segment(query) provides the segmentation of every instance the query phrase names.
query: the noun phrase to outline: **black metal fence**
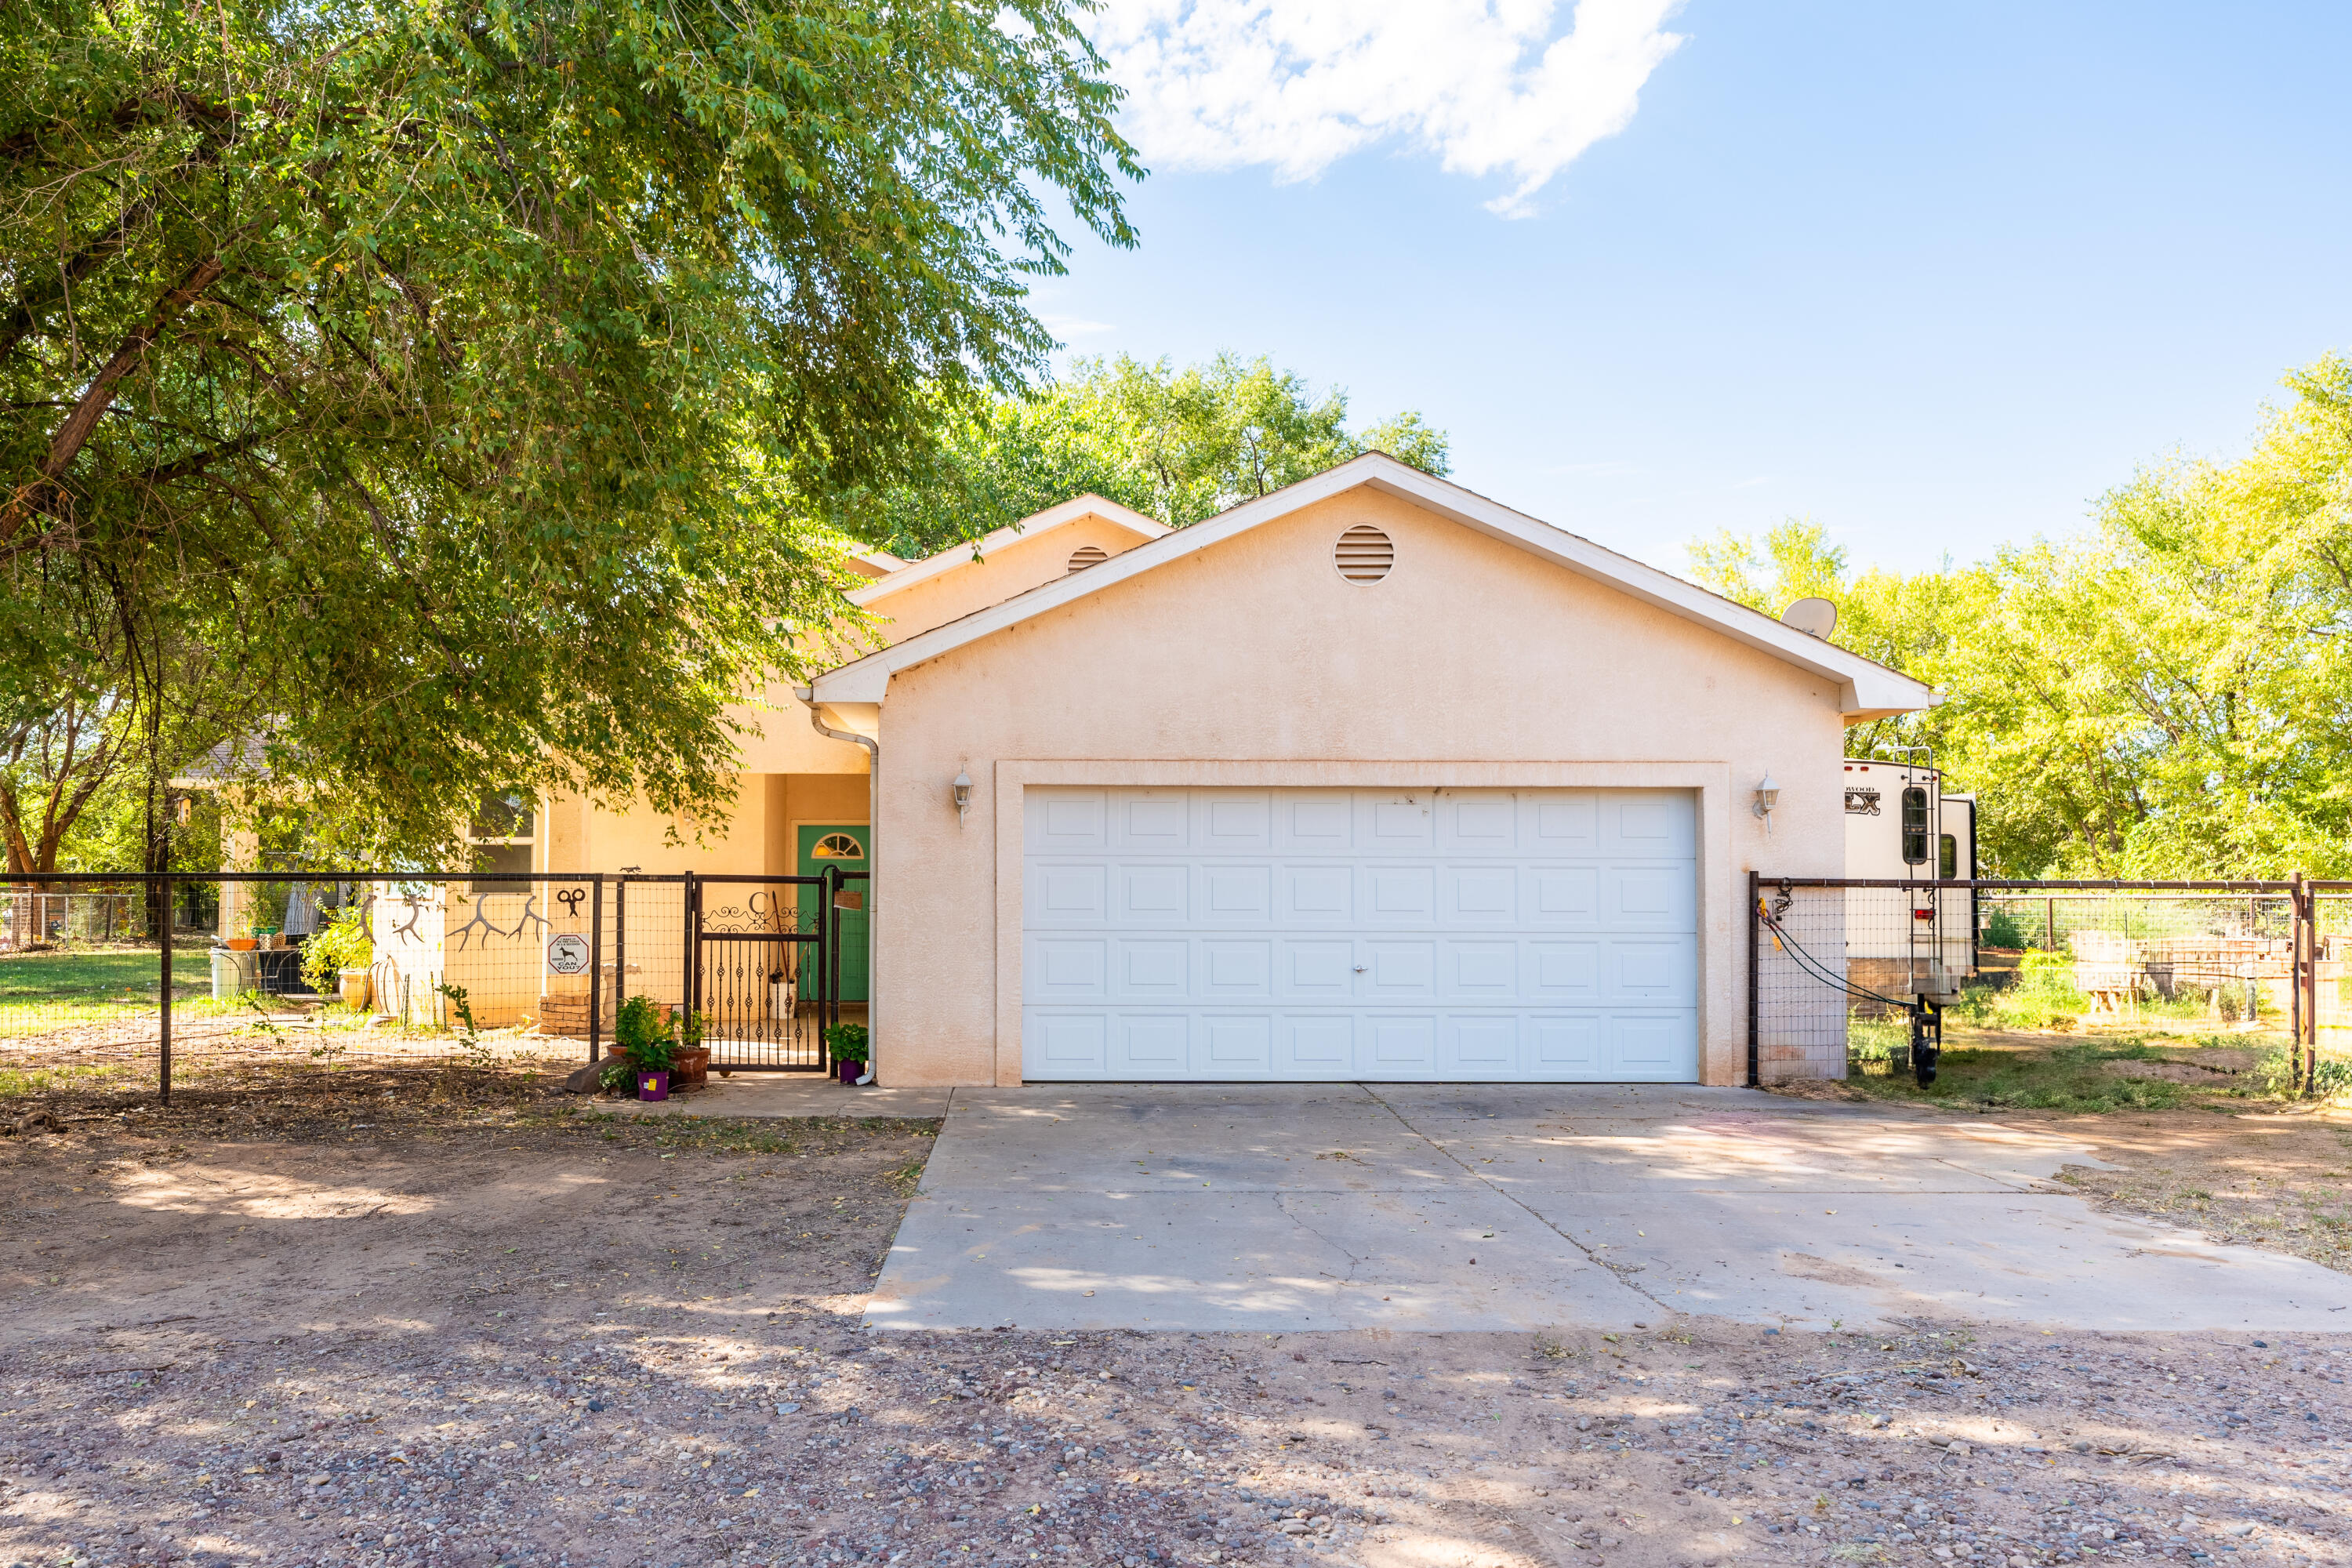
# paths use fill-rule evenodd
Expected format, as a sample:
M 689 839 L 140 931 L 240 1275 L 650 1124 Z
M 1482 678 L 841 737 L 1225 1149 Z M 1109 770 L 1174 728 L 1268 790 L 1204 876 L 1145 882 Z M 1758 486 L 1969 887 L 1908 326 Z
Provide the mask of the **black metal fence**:
M 649 996 L 720 1071 L 826 1071 L 830 1026 L 864 1020 L 864 990 L 846 1000 L 840 968 L 846 920 L 862 963 L 865 873 L 830 868 L 821 877 L 427 871 L 404 868 L 237 871 L 112 876 L 45 875 L 0 878 L 0 1094 L 72 1089 L 169 1096 L 176 1081 L 231 1082 L 292 1061 L 327 1068 L 579 1063 L 604 1054 L 622 1002 Z
M 1918 1041 L 1931 1047 L 1947 1020 L 2026 1030 L 2108 1024 L 2284 1036 L 2303 1087 L 2316 1083 L 2321 1055 L 2352 1055 L 2352 1004 L 2345 991 L 2352 957 L 2352 883 L 2299 879 L 2273 882 L 1916 880 L 1750 877 L 1748 1081 L 1843 1077 L 1858 1066 L 1906 1059 Z

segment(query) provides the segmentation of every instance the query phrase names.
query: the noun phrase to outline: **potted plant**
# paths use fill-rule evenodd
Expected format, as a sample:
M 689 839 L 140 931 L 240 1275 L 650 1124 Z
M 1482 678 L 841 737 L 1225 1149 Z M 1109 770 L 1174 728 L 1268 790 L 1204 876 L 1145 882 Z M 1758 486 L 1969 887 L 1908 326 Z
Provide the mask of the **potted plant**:
M 229 950 L 235 952 L 248 952 L 256 950 L 258 945 L 252 921 L 248 920 L 241 920 L 233 926 L 226 944 Z
M 706 1042 L 710 1016 L 706 1010 L 689 1016 L 680 1009 L 671 1009 L 670 1017 L 675 1027 L 676 1046 L 672 1081 L 675 1088 L 698 1089 L 706 1086 L 711 1053 Z
M 364 912 L 356 906 L 336 912 L 326 926 L 310 938 L 303 948 L 302 977 L 312 992 L 324 995 L 339 994 L 342 1005 L 355 1012 L 366 1007 L 369 998 L 373 946 Z M 331 980 L 336 991 L 329 990 Z
M 666 1034 L 641 1042 L 629 1053 L 637 1099 L 642 1101 L 665 1101 L 669 1096 L 673 1068 L 677 1054 L 675 1043 Z
M 836 1066 L 838 1079 L 845 1083 L 854 1083 L 866 1075 L 869 1057 L 868 1030 L 864 1024 L 842 1023 L 830 1026 L 824 1030 L 824 1038 L 829 1056 Z
M 614 1064 L 598 1077 L 608 1090 L 633 1084 L 638 1098 L 647 1100 L 667 1099 L 672 1087 L 683 1089 L 705 1081 L 709 1051 L 699 1047 L 698 1027 L 691 1042 L 682 1047 L 678 1038 L 677 1013 L 641 994 L 625 999 L 615 1013 L 614 1026 Z M 658 1079 L 657 1092 L 648 1092 L 646 1079 Z

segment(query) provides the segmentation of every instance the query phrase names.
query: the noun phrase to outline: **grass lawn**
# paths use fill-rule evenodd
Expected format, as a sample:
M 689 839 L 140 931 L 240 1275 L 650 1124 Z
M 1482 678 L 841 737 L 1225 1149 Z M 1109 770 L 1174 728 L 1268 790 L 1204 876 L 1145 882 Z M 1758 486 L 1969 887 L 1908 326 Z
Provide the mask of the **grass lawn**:
M 160 956 L 156 947 L 127 947 L 0 954 L 0 1037 L 25 1035 L 154 1009 Z M 173 996 L 176 1003 L 211 995 L 207 942 L 184 938 L 175 942 L 173 957 Z
M 1858 1097 L 1985 1110 L 2011 1108 L 2083 1113 L 2204 1108 L 2237 1110 L 2294 1101 L 2286 1034 L 2268 1030 L 2179 1035 L 2120 1026 L 2076 1034 L 1983 1028 L 1948 1022 L 1936 1084 L 1923 1089 L 1909 1074 L 1889 1074 L 1884 1048 L 1904 1038 L 1900 1019 L 1853 1023 L 1854 1070 L 1843 1086 Z M 2352 1089 L 2352 1061 L 2323 1052 L 2319 1073 L 2322 1096 Z

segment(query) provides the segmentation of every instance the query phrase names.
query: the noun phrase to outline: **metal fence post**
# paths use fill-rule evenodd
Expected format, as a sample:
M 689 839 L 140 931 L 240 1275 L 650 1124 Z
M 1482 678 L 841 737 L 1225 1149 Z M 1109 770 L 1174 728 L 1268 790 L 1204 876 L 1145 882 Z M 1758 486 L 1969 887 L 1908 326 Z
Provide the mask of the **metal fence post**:
M 173 959 L 172 879 L 167 875 L 160 879 L 159 938 L 159 1101 L 165 1106 L 170 1104 L 172 1065 Z
M 696 874 L 690 870 L 685 873 L 683 885 L 684 925 L 682 942 L 685 972 L 681 987 L 685 1017 L 681 1025 L 681 1037 L 691 1029 L 698 1002 L 700 966 L 698 945 L 700 886 Z
M 2315 1089 L 2317 990 L 2316 982 L 2315 895 L 2304 872 L 2298 871 L 2294 877 L 2292 956 L 2292 1024 L 2297 1080 L 2305 1094 Z
M 1748 898 L 1747 1084 L 1751 1088 L 1760 1087 L 1759 1042 L 1760 1014 L 1759 991 L 1759 974 L 1760 874 L 1752 868 L 1748 875 Z
M 602 980 L 601 957 L 601 941 L 604 876 L 592 874 L 588 1005 L 587 1028 L 588 1060 L 593 1064 L 601 1059 L 601 1033 L 600 1023 Z

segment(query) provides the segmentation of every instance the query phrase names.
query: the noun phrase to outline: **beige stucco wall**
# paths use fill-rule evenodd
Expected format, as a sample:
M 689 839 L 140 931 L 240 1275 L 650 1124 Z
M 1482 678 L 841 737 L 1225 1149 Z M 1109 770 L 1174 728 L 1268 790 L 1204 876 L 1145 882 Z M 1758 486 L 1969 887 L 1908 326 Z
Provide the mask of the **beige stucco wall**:
M 967 559 L 952 570 L 866 601 L 865 608 L 883 621 L 881 645 L 887 647 L 1067 574 L 1070 555 L 1090 543 L 1115 556 L 1147 542 L 1127 525 L 1090 514 L 1039 534 L 1023 537 L 995 549 L 977 563 Z
M 1835 685 L 1394 498 L 1362 489 L 1273 522 L 895 676 L 883 711 L 875 949 L 877 1061 L 885 1081 L 904 1084 L 1012 1084 L 1020 1074 L 1020 792 L 1034 784 L 1682 787 L 1696 795 L 1700 832 L 1700 1040 L 1703 1081 L 1733 1084 L 1746 1076 L 1744 889 L 1750 864 L 1793 875 L 1842 871 L 1841 719 Z M 1345 583 L 1330 565 L 1338 533 L 1369 521 L 1395 540 L 1395 570 L 1373 586 Z M 1782 787 L 1769 840 L 1749 808 L 1755 783 L 1769 771 Z M 947 786 L 961 767 L 981 784 L 968 822 L 960 826 Z

